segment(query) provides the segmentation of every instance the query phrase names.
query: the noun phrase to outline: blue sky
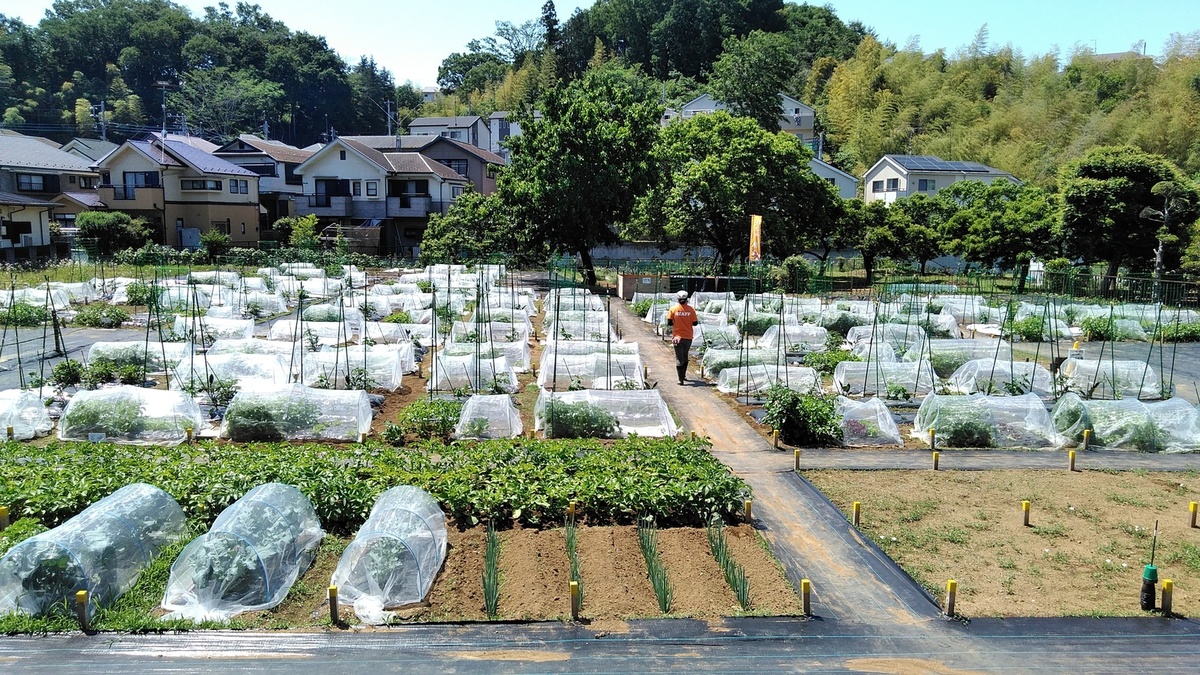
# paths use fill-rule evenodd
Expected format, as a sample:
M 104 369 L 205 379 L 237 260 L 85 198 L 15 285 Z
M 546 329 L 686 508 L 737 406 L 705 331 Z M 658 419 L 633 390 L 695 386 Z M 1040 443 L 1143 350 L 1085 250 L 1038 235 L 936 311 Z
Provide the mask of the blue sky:
M 925 52 L 944 47 L 949 54 L 972 41 L 977 30 L 986 22 L 992 45 L 1011 44 L 1028 56 L 1057 50 L 1066 57 L 1077 43 L 1102 53 L 1128 50 L 1136 41 L 1146 40 L 1148 54 L 1159 55 L 1171 32 L 1187 33 L 1200 29 L 1200 3 L 1196 0 L 977 0 L 927 0 L 921 3 L 903 3 L 892 0 L 831 0 L 831 4 L 843 20 L 861 20 L 884 39 L 902 46 L 916 36 Z M 324 35 L 331 46 L 350 62 L 369 54 L 395 74 L 398 83 L 409 79 L 419 85 L 435 85 L 438 63 L 451 52 L 461 50 L 468 40 L 493 34 L 495 20 L 519 22 L 538 17 L 544 0 L 438 0 L 431 2 L 412 0 L 251 0 L 293 29 Z M 0 0 L 0 12 L 36 24 L 53 0 Z M 592 0 L 556 0 L 558 15 L 563 22 L 579 6 L 592 6 Z M 213 0 L 175 0 L 199 15 Z

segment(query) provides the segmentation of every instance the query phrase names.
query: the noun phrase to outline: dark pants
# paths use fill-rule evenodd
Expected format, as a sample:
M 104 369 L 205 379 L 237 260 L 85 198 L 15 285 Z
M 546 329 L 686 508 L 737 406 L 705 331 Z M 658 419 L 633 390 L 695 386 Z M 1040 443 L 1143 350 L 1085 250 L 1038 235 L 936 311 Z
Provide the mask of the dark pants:
M 678 343 L 674 345 L 676 366 L 679 381 L 682 382 L 686 380 L 686 372 L 688 364 L 688 358 L 690 347 L 692 343 L 692 339 L 681 339 Z

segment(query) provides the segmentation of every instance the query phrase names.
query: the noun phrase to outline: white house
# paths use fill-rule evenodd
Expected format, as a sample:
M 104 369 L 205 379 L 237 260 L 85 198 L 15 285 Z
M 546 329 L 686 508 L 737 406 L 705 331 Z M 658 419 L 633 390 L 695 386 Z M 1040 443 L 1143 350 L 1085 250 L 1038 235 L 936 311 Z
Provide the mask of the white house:
M 780 97 L 780 127 L 782 131 L 796 135 L 802 141 L 810 144 L 814 141 L 815 109 L 781 92 Z M 662 122 L 664 126 L 678 119 L 689 119 L 697 115 L 708 114 L 718 110 L 727 110 L 727 105 L 706 93 L 689 101 L 682 106 L 677 116 L 664 115 Z
M 450 117 L 423 117 L 412 120 L 409 125 L 409 134 L 414 135 L 439 135 L 466 143 L 487 150 L 491 149 L 491 135 L 487 122 L 477 115 L 467 115 Z
M 976 162 L 960 161 L 948 161 L 932 156 L 896 155 L 885 155 L 864 174 L 864 202 L 868 203 L 879 200 L 891 203 L 900 198 L 920 193 L 932 196 L 952 183 L 962 180 L 976 180 L 989 184 L 996 180 L 1005 180 L 1016 183 L 1021 182 L 1009 173 Z
M 509 138 L 522 135 L 522 130 L 515 117 L 511 115 L 509 111 L 495 111 L 489 116 L 488 123 L 490 129 L 491 145 L 488 149 L 493 153 L 504 158 L 506 164 L 511 162 L 510 152 L 503 142 Z M 541 111 L 534 110 L 531 117 L 536 121 L 542 119 Z
M 810 169 L 817 175 L 836 188 L 840 198 L 849 199 L 857 196 L 858 178 L 815 157 L 809 161 Z

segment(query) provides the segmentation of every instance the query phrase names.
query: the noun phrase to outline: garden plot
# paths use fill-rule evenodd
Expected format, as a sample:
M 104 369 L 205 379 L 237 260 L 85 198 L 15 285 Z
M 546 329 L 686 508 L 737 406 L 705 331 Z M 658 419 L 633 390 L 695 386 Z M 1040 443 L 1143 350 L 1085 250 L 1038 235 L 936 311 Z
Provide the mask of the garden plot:
M 303 342 L 312 345 L 339 345 L 350 341 L 354 334 L 353 329 L 347 324 L 343 322 L 309 322 L 288 320 L 274 322 L 269 330 L 267 340 L 290 342 Z
M 525 342 L 529 340 L 531 327 L 525 323 L 516 324 L 496 321 L 479 323 L 457 321 L 452 324 L 450 335 L 451 341 L 461 343 L 486 342 Z
M 1054 395 L 1052 378 L 1050 372 L 1038 363 L 1020 361 L 998 360 L 991 358 L 969 360 L 958 368 L 947 380 L 947 387 L 952 393 L 963 394 L 983 393 L 990 396 L 1017 395 L 1027 393 L 1033 393 L 1046 398 Z
M 927 394 L 933 391 L 936 379 L 929 361 L 924 360 L 916 362 L 905 362 L 885 363 L 877 361 L 869 362 L 857 362 L 845 361 L 838 363 L 834 370 L 834 386 L 840 394 L 853 396 L 870 395 L 885 396 L 892 399 L 903 399 Z
M 313 389 L 297 383 L 280 387 L 255 390 L 250 388 L 240 390 L 235 394 L 226 411 L 221 428 L 221 436 L 238 442 L 300 440 L 356 441 L 371 430 L 372 414 L 369 400 L 364 390 L 344 391 Z
M 659 390 L 624 391 L 608 391 L 594 390 L 551 392 L 544 389 L 539 394 L 535 407 L 535 430 L 544 430 L 547 438 L 623 438 L 631 434 L 652 437 L 673 437 L 679 432 Z
M 694 338 L 689 352 L 699 355 L 704 355 L 709 349 L 724 350 L 736 350 L 742 343 L 742 335 L 736 325 L 717 326 L 700 324 L 694 327 Z
M 252 319 L 229 319 L 202 317 L 188 317 L 176 314 L 172 334 L 198 344 L 210 345 L 217 339 L 248 339 L 254 337 L 255 323 Z
M 48 434 L 53 429 L 53 423 L 48 414 L 45 403 L 36 393 L 26 390 L 10 389 L 0 391 L 0 429 L 12 429 L 9 438 L 16 440 L 28 440 Z
M 439 354 L 445 356 L 472 356 L 483 359 L 505 358 L 516 373 L 525 373 L 531 370 L 531 350 L 527 341 L 519 342 L 468 342 L 449 344 L 443 347 Z
M 132 386 L 119 387 L 77 392 L 68 403 L 58 424 L 58 439 L 63 440 L 86 441 L 101 440 L 120 444 L 141 445 L 177 445 L 187 440 L 189 433 L 202 428 L 204 424 L 198 404 L 186 392 L 155 390 Z
M 1051 448 L 1059 445 L 1059 437 L 1042 400 L 1035 393 L 1018 396 L 995 397 L 978 394 L 959 396 L 931 394 L 925 398 L 918 412 L 912 428 L 912 437 L 930 443 L 930 429 L 935 431 L 935 439 L 937 447 L 964 448 Z
M 904 444 L 899 428 L 884 402 L 877 397 L 860 400 L 854 400 L 840 395 L 836 400 L 835 411 L 841 418 L 842 444 L 848 447 L 866 447 L 896 445 Z
M 926 339 L 926 333 L 922 327 L 910 324 L 888 323 L 852 327 L 845 333 L 847 341 L 853 345 L 865 342 L 878 344 L 886 343 L 891 347 L 895 354 L 905 354 L 914 345 L 923 343 Z
M 505 357 L 477 357 L 473 355 L 453 356 L 439 353 L 434 355 L 427 387 L 430 391 L 452 392 L 458 390 L 473 392 L 510 393 L 517 391 L 519 386 L 517 375 Z
M 165 373 L 178 367 L 179 363 L 192 355 L 192 344 L 188 342 L 94 342 L 88 350 L 87 359 L 88 365 L 108 361 L 118 368 L 125 366 L 144 367 L 146 373 Z
M 778 364 L 762 364 L 722 369 L 716 379 L 716 387 L 719 392 L 730 394 L 761 395 L 774 386 L 782 386 L 797 392 L 821 392 L 821 378 L 814 369 L 802 366 L 790 366 Z
M 784 365 L 786 361 L 786 355 L 774 349 L 726 349 L 710 348 L 705 350 L 701 359 L 702 373 L 707 378 L 719 378 L 721 373 L 726 369 L 757 365 Z
M 1197 424 L 1197 409 L 1186 401 L 1176 398 L 1150 403 L 1134 400 L 1086 400 L 1069 392 L 1059 399 L 1051 412 L 1052 422 L 1068 447 L 1075 447 L 1082 444 L 1085 430 L 1090 432 L 1089 445 L 1112 450 L 1124 450 L 1142 452 L 1194 452 L 1200 448 L 1200 428 Z
M 593 353 L 580 355 L 553 354 L 550 360 L 544 360 L 537 379 L 537 384 L 540 388 L 557 390 L 578 389 L 609 389 L 628 390 L 643 389 L 645 385 L 643 378 L 643 365 L 639 355 Z
M 970 360 L 989 360 L 1008 363 L 1012 361 L 1011 345 L 1007 341 L 985 338 L 980 339 L 932 339 L 920 341 L 914 344 L 903 354 L 903 361 L 910 362 L 925 359 L 929 360 L 936 375 L 944 379 L 949 378 L 962 366 Z
M 828 331 L 818 326 L 803 324 L 788 324 L 783 326 L 770 326 L 758 340 L 756 346 L 765 349 L 779 349 L 788 353 L 805 353 L 825 350 L 828 339 Z
M 236 383 L 242 386 L 283 386 L 291 381 L 291 366 L 280 355 L 268 354 L 227 353 L 223 354 L 204 354 L 185 359 L 173 372 L 174 387 L 194 394 L 207 390 L 215 381 Z
M 481 439 L 519 438 L 523 431 L 523 425 L 519 413 L 513 403 L 512 397 L 507 394 L 492 395 L 474 394 L 464 404 L 453 435 L 460 439 L 468 438 Z
M 1168 393 L 1155 370 L 1147 362 L 1115 359 L 1110 357 L 1103 360 L 1085 360 L 1069 358 L 1060 366 L 1060 374 L 1065 377 L 1064 388 L 1083 394 L 1087 398 L 1116 398 L 1159 399 Z
M 381 389 L 394 392 L 402 386 L 406 363 L 399 350 L 385 346 L 372 348 L 334 348 L 328 351 L 305 352 L 303 356 L 302 381 L 307 386 L 322 389 Z M 408 356 L 411 361 L 411 351 Z
M 291 343 L 250 338 L 251 339 L 217 339 L 207 351 L 208 357 L 227 354 L 274 355 L 280 357 L 288 366 L 290 372 L 298 374 L 303 356 L 302 346 L 296 342 Z M 171 345 L 176 345 L 185 343 L 165 343 Z

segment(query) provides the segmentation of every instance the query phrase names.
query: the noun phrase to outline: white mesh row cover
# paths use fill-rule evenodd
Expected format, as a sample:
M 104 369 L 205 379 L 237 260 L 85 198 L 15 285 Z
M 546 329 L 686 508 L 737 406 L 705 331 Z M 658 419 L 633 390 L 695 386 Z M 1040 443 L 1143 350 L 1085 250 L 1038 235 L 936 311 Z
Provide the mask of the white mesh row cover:
M 302 317 L 305 322 L 336 322 L 344 320 L 347 324 L 356 329 L 362 325 L 364 318 L 362 312 L 352 307 L 341 307 L 335 304 L 317 304 L 306 306 L 302 312 Z
M 713 379 L 719 378 L 722 371 L 729 368 L 737 368 L 749 365 L 776 364 L 783 364 L 786 360 L 786 355 L 774 349 L 722 349 L 710 348 L 705 351 L 701 361 L 704 376 Z
M 975 448 L 1036 448 L 1055 447 L 1060 441 L 1042 400 L 1035 394 L 997 397 L 980 394 L 961 396 L 930 394 L 922 403 L 913 425 L 912 436 L 929 443 L 929 429 L 935 429 L 935 442 L 940 447 Z
M 527 341 L 514 342 L 455 343 L 446 345 L 440 352 L 445 355 L 456 356 L 472 355 L 481 358 L 490 358 L 505 357 L 516 373 L 528 372 L 531 368 L 531 350 Z
M 243 278 L 242 283 L 242 289 L 246 291 L 270 292 L 273 287 L 273 282 L 269 284 L 265 277 L 261 276 L 253 276 Z
M 495 395 L 473 394 L 464 405 L 455 432 L 455 438 L 491 439 L 519 437 L 523 431 L 522 421 L 510 395 L 505 394 Z
M 132 587 L 140 574 L 151 562 L 161 548 L 179 540 L 186 531 L 186 517 L 177 502 L 162 489 L 143 483 L 134 483 L 126 486 L 99 500 L 58 527 L 31 537 L 13 547 L 0 561 L 0 616 L 14 612 L 35 616 L 75 607 L 75 592 L 88 590 L 88 615 L 93 616 L 97 609 L 111 604 Z
M 300 343 L 267 340 L 252 338 L 248 339 L 217 339 L 207 351 L 209 357 L 224 354 L 248 354 L 271 355 L 279 356 L 287 366 L 290 372 L 298 373 L 301 365 L 301 361 L 304 349 Z
M 241 277 L 239 273 L 230 271 L 193 271 L 187 276 L 188 282 L 196 284 L 219 285 L 227 286 L 231 288 L 238 288 L 241 281 Z
M 385 296 L 406 294 L 413 293 L 421 293 L 420 288 L 416 283 L 400 282 L 382 282 L 382 281 L 371 286 L 368 290 L 368 295 L 378 295 Z
M 58 424 L 58 439 L 68 441 L 90 441 L 92 435 L 99 434 L 102 440 L 119 444 L 140 445 L 177 445 L 187 439 L 187 429 L 198 430 L 203 426 L 200 408 L 192 397 L 181 391 L 148 389 L 123 385 L 118 387 L 77 392 L 68 403 Z
M 868 340 L 854 343 L 850 350 L 850 354 L 864 362 L 869 361 L 876 362 L 893 363 L 898 360 L 895 352 L 891 344 L 885 341 L 877 341 Z
M 312 263 L 302 262 L 281 263 L 278 270 L 286 274 L 290 274 L 297 271 L 308 271 L 310 276 L 319 276 L 324 276 L 324 270 L 318 269 L 316 265 Z M 264 269 L 271 269 L 269 268 L 263 268 L 258 272 L 262 275 Z
M 834 385 L 838 392 L 845 395 L 887 395 L 889 386 L 896 388 L 902 388 L 909 394 L 916 396 L 927 394 L 933 390 L 935 378 L 929 361 L 926 360 L 914 363 L 903 362 L 885 363 L 874 361 L 869 363 L 843 361 L 834 368 Z
M 769 326 L 757 343 L 758 348 L 775 349 L 782 349 L 787 352 L 802 352 L 825 351 L 828 331 L 822 327 L 806 324 L 789 324 L 781 327 L 777 325 Z
M 315 440 L 356 441 L 371 430 L 372 412 L 367 394 L 361 390 L 349 391 L 314 389 L 297 383 L 276 388 L 238 390 L 226 411 L 221 428 L 221 436 L 237 441 Z
M 283 296 L 273 293 L 252 290 L 235 293 L 230 299 L 228 306 L 232 311 L 237 313 L 240 319 L 242 315 L 249 316 L 254 314 L 256 309 L 259 316 L 268 316 L 283 313 L 288 309 Z M 210 307 L 210 312 L 214 309 Z
M 1062 435 L 1063 446 L 1076 448 L 1082 441 L 1084 430 L 1092 430 L 1089 447 L 1142 452 L 1200 452 L 1200 421 L 1195 407 L 1181 398 L 1173 398 L 1158 402 L 1144 402 L 1130 399 L 1116 400 L 1084 400 L 1075 394 L 1069 393 L 1060 398 L 1050 413 L 1055 429 Z
M 87 356 L 87 361 L 89 365 L 101 359 L 106 359 L 118 365 L 143 365 L 147 373 L 163 373 L 170 369 L 176 368 L 181 361 L 192 354 L 192 342 L 151 342 L 95 342 L 90 347 Z
M 399 486 L 386 491 L 377 499 L 366 521 L 340 557 L 329 584 L 338 587 L 338 602 L 352 606 L 359 620 L 367 624 L 383 624 L 393 616 L 391 610 L 422 601 L 428 593 L 446 557 L 447 533 L 444 514 L 435 499 L 425 491 L 412 486 Z
M 59 291 L 64 292 L 70 302 L 81 303 L 85 303 L 99 300 L 101 296 L 92 281 L 74 283 L 66 282 L 51 282 L 47 284 L 50 290 L 55 291 Z
M 382 389 L 394 392 L 401 387 L 405 366 L 400 353 L 397 349 L 353 347 L 340 347 L 325 351 L 304 353 L 302 370 L 302 380 L 305 385 L 325 389 L 336 389 L 363 388 L 362 377 L 365 373 L 367 389 Z
M 923 359 L 930 360 L 936 374 L 942 378 L 949 378 L 962 364 L 975 359 L 984 359 L 1008 362 L 1012 359 L 1011 345 L 1007 341 L 988 338 L 964 339 L 942 339 L 934 338 L 912 344 L 901 359 L 910 363 Z
M 842 441 L 844 446 L 853 447 L 890 445 L 903 445 L 903 440 L 898 426 L 884 402 L 878 397 L 860 400 L 854 400 L 840 395 L 835 402 L 835 410 L 841 418 Z
M 372 360 L 370 354 L 385 355 L 393 355 L 399 360 L 399 364 L 402 374 L 412 373 L 417 371 L 417 365 L 412 344 L 406 340 L 402 342 L 386 343 L 378 343 L 374 345 L 351 345 L 340 347 L 323 346 L 319 351 L 324 352 L 340 351 L 349 356 L 349 360 L 353 363 L 357 362 L 357 367 L 364 367 L 364 353 L 369 364 Z
M 636 342 L 570 341 L 546 341 L 543 346 L 540 368 L 544 368 L 545 364 L 556 354 L 563 355 L 576 355 L 597 353 L 628 354 L 640 354 L 640 344 Z
M 427 388 L 431 391 L 451 392 L 456 389 L 466 389 L 473 392 L 502 392 L 513 393 L 519 388 L 517 376 L 505 357 L 487 358 L 478 358 L 473 355 L 455 356 L 439 354 L 434 356 Z
M 104 280 L 98 279 L 93 279 L 93 283 L 101 294 L 108 298 L 111 305 L 129 305 L 128 285 L 138 282 L 153 288 L 153 292 L 156 296 L 159 290 L 152 281 L 145 281 L 132 278 L 118 277 Z
M 538 373 L 537 385 L 545 389 L 565 390 L 573 387 L 581 387 L 587 389 L 644 389 L 643 365 L 639 354 L 632 355 L 593 353 L 592 354 L 576 355 L 559 354 L 556 358 L 544 362 Z
M 309 567 L 324 534 L 311 503 L 297 488 L 279 483 L 268 483 L 255 487 L 221 513 L 208 531 L 188 544 L 173 564 L 161 607 L 169 611 L 165 618 L 181 618 L 196 621 L 227 621 L 241 612 L 268 609 L 281 603 L 299 575 Z
M 174 388 L 202 390 L 210 383 L 210 377 L 215 380 L 236 381 L 242 386 L 285 385 L 291 381 L 291 364 L 278 354 L 256 354 L 236 353 L 214 354 L 208 353 L 185 358 L 174 371 Z
M 188 317 L 176 315 L 173 330 L 174 335 L 186 338 L 194 342 L 199 342 L 202 337 L 212 339 L 246 339 L 254 337 L 255 323 L 253 319 L 229 319 L 206 317 Z
M 948 380 L 948 386 L 951 392 L 961 394 L 983 393 L 993 396 L 1012 395 L 1018 388 L 1020 393 L 1033 393 L 1043 397 L 1053 395 L 1051 375 L 1046 368 L 1036 363 L 1020 361 L 998 360 L 983 358 L 968 361 L 958 368 Z
M 479 341 L 514 342 L 521 342 L 528 341 L 531 333 L 527 323 L 520 323 L 516 324 L 499 322 L 489 322 L 481 323 L 457 321 L 453 323 L 450 338 L 452 342 L 475 342 Z
M 500 290 L 491 292 L 486 298 L 486 305 L 493 308 L 493 312 L 511 313 L 517 316 L 532 316 L 536 314 L 535 297 L 530 293 L 518 292 L 506 290 Z
M 707 325 L 701 324 L 694 327 L 694 337 L 689 353 L 705 353 L 711 349 L 735 350 L 741 345 L 742 335 L 737 326 L 732 324 L 721 326 Z
M 307 293 L 310 297 L 332 297 L 342 292 L 343 284 L 340 280 L 324 278 L 311 278 L 307 279 L 299 280 L 299 288 Z
M 291 317 L 274 322 L 269 330 L 267 339 L 285 341 L 300 341 L 307 346 L 309 340 L 314 340 L 319 344 L 340 344 L 350 341 L 354 334 L 353 330 L 348 324 L 339 322 L 319 322 L 297 321 Z
M 395 324 L 403 327 L 408 333 L 410 342 L 416 346 L 427 348 L 440 345 L 444 342 L 444 335 L 434 333 L 433 326 L 429 324 L 414 323 L 416 324 Z
M 360 312 L 364 319 L 370 321 L 379 321 L 392 313 L 391 296 L 381 295 L 368 295 L 364 297 L 361 293 L 356 292 L 354 296 L 341 298 L 343 306 Z
M 616 418 L 619 425 L 613 437 L 623 437 L 633 434 L 650 437 L 673 437 L 679 432 L 659 390 L 621 391 L 590 390 L 553 392 L 543 389 L 539 394 L 535 407 L 535 430 L 546 429 L 548 436 L 554 436 L 553 429 L 547 429 L 548 424 L 554 425 L 554 421 L 546 419 L 547 405 L 551 400 L 569 404 L 584 403 L 601 408 Z
M 68 294 L 61 290 L 42 288 L 24 288 L 4 290 L 0 290 L 0 307 L 7 307 L 11 304 L 26 304 L 40 307 L 53 308 L 59 312 L 70 308 L 70 300 Z
M 1109 398 L 1159 399 L 1163 397 L 1163 386 L 1157 373 L 1147 362 L 1106 358 L 1102 360 L 1084 360 L 1069 358 L 1060 367 L 1060 374 L 1066 377 L 1065 388 L 1083 395 L 1087 398 Z
M 754 365 L 737 368 L 727 368 L 721 371 L 716 380 L 717 389 L 723 393 L 742 394 L 750 395 L 764 393 L 773 386 L 779 385 L 795 391 L 804 393 L 819 392 L 821 388 L 820 379 L 815 370 L 809 367 L 773 364 L 769 365 Z
M 9 389 L 0 391 L 0 429 L 12 428 L 13 432 L 12 438 L 16 440 L 28 440 L 49 433 L 53 426 L 43 401 L 36 393 L 27 390 Z
M 847 342 L 854 344 L 862 342 L 885 342 L 891 346 L 896 354 L 903 354 L 914 345 L 922 343 L 926 337 L 925 331 L 918 325 L 902 323 L 878 323 L 874 325 L 853 326 L 847 332 Z
M 585 289 L 560 288 L 549 291 L 544 301 L 543 306 L 546 311 L 558 312 L 568 310 L 604 311 L 604 302 L 600 297 L 592 295 Z
M 1003 321 L 1006 313 L 1005 308 L 990 307 L 982 296 L 938 296 L 930 302 L 934 304 L 940 303 L 942 307 L 941 314 L 951 315 L 957 324 L 986 323 L 999 323 Z

